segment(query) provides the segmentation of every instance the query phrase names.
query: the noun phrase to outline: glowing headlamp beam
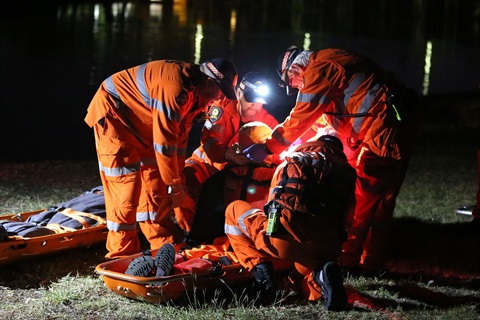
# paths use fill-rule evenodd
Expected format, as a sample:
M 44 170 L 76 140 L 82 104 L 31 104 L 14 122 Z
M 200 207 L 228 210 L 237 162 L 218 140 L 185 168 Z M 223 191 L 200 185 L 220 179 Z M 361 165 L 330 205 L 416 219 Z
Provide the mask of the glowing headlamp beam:
M 260 95 L 264 96 L 268 95 L 269 91 L 269 90 L 268 86 L 264 85 L 260 85 L 262 86 L 258 86 L 253 90 Z

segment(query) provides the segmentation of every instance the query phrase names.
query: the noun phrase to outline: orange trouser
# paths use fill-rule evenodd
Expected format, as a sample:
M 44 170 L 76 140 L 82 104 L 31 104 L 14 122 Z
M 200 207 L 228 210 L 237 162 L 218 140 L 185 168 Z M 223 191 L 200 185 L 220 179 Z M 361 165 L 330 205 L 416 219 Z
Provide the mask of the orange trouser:
M 160 171 L 157 166 L 152 167 L 144 165 L 143 160 L 140 169 L 140 173 L 142 180 L 142 185 L 140 197 L 136 215 L 137 221 L 143 234 L 149 242 L 151 249 L 158 249 L 165 243 L 172 243 L 181 240 L 181 233 L 177 226 L 173 221 L 171 213 L 171 201 L 167 193 L 167 187 L 161 178 Z
M 142 164 L 142 159 L 152 159 L 153 155 L 145 152 L 144 147 L 131 135 L 127 129 L 113 119 L 105 118 L 105 125 L 111 131 L 113 127 L 115 132 L 123 140 L 118 140 L 104 134 L 104 127 L 97 123 L 94 127 L 96 146 L 101 178 L 104 189 L 108 233 L 106 245 L 108 251 L 106 258 L 116 258 L 140 252 L 140 244 L 137 234 L 137 221 L 139 221 L 140 227 L 153 249 L 161 247 L 165 242 L 173 242 L 178 230 L 171 217 L 171 201 L 167 195 L 167 188 L 161 179 L 159 169 L 153 166 Z
M 381 266 L 384 260 L 385 252 L 389 244 L 391 226 L 396 200 L 405 176 L 409 159 L 395 160 L 378 156 L 363 146 L 357 160 L 353 165 L 356 170 L 357 176 L 355 195 L 355 204 L 351 209 L 347 217 L 348 227 L 348 239 L 343 245 L 342 254 L 338 262 L 344 266 L 354 267 L 358 265 L 375 268 Z
M 334 261 L 340 250 L 340 245 L 313 242 L 301 243 L 295 240 L 289 233 L 284 230 L 278 232 L 273 236 L 267 236 L 265 232 L 268 223 L 268 219 L 263 211 L 242 200 L 236 200 L 228 205 L 226 209 L 226 214 L 225 231 L 230 241 L 231 245 L 241 264 L 250 271 L 257 264 L 275 259 L 280 259 L 294 262 L 294 266 L 297 272 L 303 276 L 302 283 L 304 295 L 310 300 L 315 300 L 321 297 L 319 288 L 314 282 L 312 278 L 312 270 L 318 270 L 328 261 Z

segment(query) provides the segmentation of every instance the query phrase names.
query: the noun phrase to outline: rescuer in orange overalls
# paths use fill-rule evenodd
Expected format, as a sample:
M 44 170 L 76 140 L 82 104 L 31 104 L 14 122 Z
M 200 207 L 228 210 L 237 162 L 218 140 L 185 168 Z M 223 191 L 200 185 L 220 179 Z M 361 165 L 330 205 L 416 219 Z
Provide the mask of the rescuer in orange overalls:
M 276 127 L 271 138 L 264 144 L 255 145 L 245 151 L 246 156 L 257 161 L 272 153 L 278 154 L 284 150 L 294 141 L 300 137 L 322 118 L 331 129 L 331 133 L 341 139 L 350 164 L 357 170 L 356 203 L 349 215 L 350 226 L 348 239 L 343 248 L 343 253 L 339 261 L 342 266 L 356 268 L 376 269 L 384 267 L 384 256 L 389 238 L 389 226 L 392 220 L 396 199 L 404 178 L 416 133 L 413 113 L 408 109 L 412 106 L 402 99 L 403 92 L 378 65 L 363 57 L 343 49 L 326 49 L 315 52 L 309 51 L 302 51 L 293 46 L 279 57 L 277 70 L 281 78 L 280 85 L 285 87 L 288 95 L 298 92 L 296 105 L 283 123 Z
M 341 270 L 334 262 L 341 253 L 342 244 L 346 237 L 344 222 L 349 203 L 353 198 L 355 183 L 355 172 L 348 163 L 340 139 L 326 135 L 317 140 L 299 145 L 290 156 L 295 159 L 296 155 L 318 154 L 318 160 L 309 161 L 304 172 L 309 172 L 308 176 L 298 174 L 299 167 L 289 167 L 289 161 L 285 160 L 277 167 L 272 179 L 268 201 L 263 211 L 242 200 L 233 201 L 226 209 L 225 232 L 236 255 L 242 265 L 254 274 L 261 298 L 271 299 L 275 290 L 275 283 L 273 272 L 272 258 L 294 262 L 296 271 L 303 276 L 304 292 L 309 300 L 320 299 L 320 292 L 315 285 L 320 286 L 327 310 L 340 310 L 346 307 L 347 301 Z M 321 161 L 325 154 L 329 154 L 328 160 Z M 314 194 L 309 199 L 307 194 Z M 271 224 L 274 231 L 269 230 Z
M 186 232 L 190 231 L 193 220 L 197 202 L 200 196 L 202 186 L 207 179 L 224 168 L 229 163 L 241 166 L 252 162 L 239 152 L 238 137 L 240 129 L 244 124 L 259 121 L 273 129 L 279 123 L 263 106 L 267 103 L 268 87 L 264 76 L 257 72 L 248 72 L 237 85 L 235 89 L 238 100 L 223 99 L 218 104 L 210 107 L 209 114 L 202 129 L 201 144 L 186 161 L 183 172 L 186 178 L 188 194 L 194 200 L 177 209 L 190 223 L 183 228 Z
M 232 63 L 219 57 L 199 65 L 173 60 L 162 60 L 149 62 L 114 74 L 103 82 L 91 102 L 85 120 L 88 125 L 94 128 L 95 138 L 101 178 L 105 194 L 108 233 L 106 246 L 108 250 L 106 258 L 116 258 L 133 254 L 141 250 L 137 232 L 137 222 L 145 236 L 150 243 L 151 249 L 159 248 L 165 243 L 176 241 L 181 235 L 171 216 L 172 210 L 182 204 L 186 199 L 185 180 L 181 174 L 184 165 L 189 131 L 196 115 L 207 110 L 212 101 L 226 97 L 232 100 L 236 99 L 234 89 L 237 79 L 237 73 Z M 181 222 L 181 217 L 177 217 L 177 221 Z

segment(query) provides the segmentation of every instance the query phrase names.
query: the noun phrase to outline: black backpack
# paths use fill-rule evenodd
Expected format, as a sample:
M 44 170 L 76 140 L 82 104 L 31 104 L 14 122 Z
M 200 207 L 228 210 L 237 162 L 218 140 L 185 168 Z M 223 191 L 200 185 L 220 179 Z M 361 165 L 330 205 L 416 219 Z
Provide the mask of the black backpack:
M 280 206 L 294 212 L 305 213 L 315 215 L 321 214 L 326 211 L 344 212 L 345 206 L 351 200 L 353 195 L 356 176 L 354 169 L 344 160 L 337 155 L 329 153 L 309 151 L 307 152 L 295 152 L 285 158 L 285 165 L 279 168 L 281 171 L 281 178 L 277 185 L 273 190 L 273 198 L 270 202 L 275 202 Z
M 332 230 L 334 234 L 340 234 L 344 241 L 346 236 L 344 222 L 348 207 L 353 202 L 356 177 L 355 171 L 348 163 L 345 157 L 334 153 L 310 151 L 295 152 L 285 158 L 284 163 L 279 166 L 274 176 L 277 185 L 272 191 L 271 200 L 265 205 L 264 210 L 269 216 L 269 221 L 274 225 L 270 231 L 267 227 L 267 234 L 276 230 L 278 222 L 299 241 L 307 241 L 322 229 Z M 272 211 L 276 215 L 278 211 L 278 216 L 272 215 Z

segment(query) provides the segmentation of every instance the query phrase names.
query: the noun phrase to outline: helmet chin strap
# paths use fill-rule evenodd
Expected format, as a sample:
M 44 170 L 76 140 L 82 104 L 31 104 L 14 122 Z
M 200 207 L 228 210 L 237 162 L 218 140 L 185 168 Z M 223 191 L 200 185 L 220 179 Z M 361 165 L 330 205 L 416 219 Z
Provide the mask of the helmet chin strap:
M 244 118 L 243 112 L 243 108 L 244 106 L 245 100 L 242 95 L 238 100 L 238 107 L 237 107 L 239 115 L 240 115 L 241 119 Z
M 244 96 L 244 95 L 243 91 L 239 88 L 237 88 L 237 93 L 236 91 L 237 99 L 237 111 L 241 117 L 242 119 L 243 115 L 243 105 L 245 101 Z

